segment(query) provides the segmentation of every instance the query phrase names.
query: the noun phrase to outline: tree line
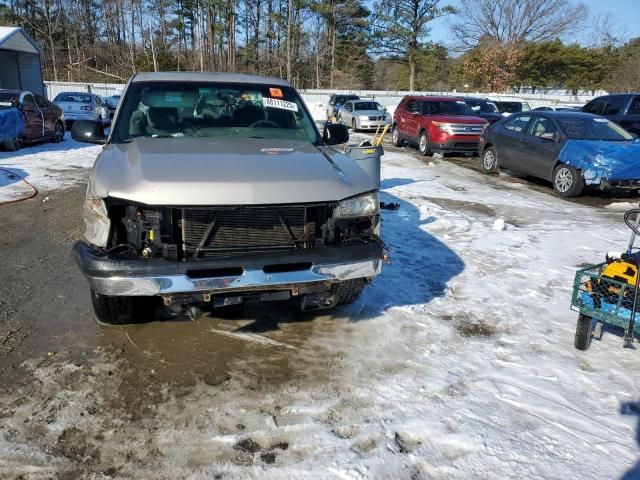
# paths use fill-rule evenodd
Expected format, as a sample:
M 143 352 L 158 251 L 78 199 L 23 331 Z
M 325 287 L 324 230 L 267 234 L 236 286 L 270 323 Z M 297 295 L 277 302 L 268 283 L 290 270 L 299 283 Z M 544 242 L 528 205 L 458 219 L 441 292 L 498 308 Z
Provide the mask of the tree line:
M 455 8 L 443 0 L 0 0 L 0 18 L 3 25 L 20 25 L 38 41 L 43 51 L 43 70 L 47 80 L 91 82 L 123 82 L 135 72 L 178 70 L 248 72 L 285 78 L 299 88 L 413 90 L 486 90 L 499 91 L 561 87 L 573 92 L 604 88 L 615 92 L 640 89 L 640 39 L 622 40 L 610 16 L 591 18 L 585 5 L 568 0 L 459 0 Z M 450 39 L 446 44 L 430 41 L 432 21 L 447 16 L 450 27 Z M 589 28 L 593 41 L 588 45 L 561 41 Z

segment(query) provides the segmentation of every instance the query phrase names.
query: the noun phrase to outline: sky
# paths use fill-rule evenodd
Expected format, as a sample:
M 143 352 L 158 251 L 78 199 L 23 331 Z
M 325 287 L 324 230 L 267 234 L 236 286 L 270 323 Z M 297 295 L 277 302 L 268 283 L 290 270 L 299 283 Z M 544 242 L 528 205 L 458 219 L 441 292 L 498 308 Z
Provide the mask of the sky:
M 611 12 L 615 21 L 628 38 L 640 37 L 640 0 L 582 0 L 582 3 L 588 6 L 591 18 Z M 431 40 L 446 44 L 450 43 L 450 37 L 449 26 L 453 19 L 444 17 L 433 21 L 432 23 Z M 459 0 L 443 0 L 442 4 L 449 4 L 455 6 L 459 5 Z M 576 39 L 581 43 L 587 43 L 589 39 L 585 33 L 584 38 Z

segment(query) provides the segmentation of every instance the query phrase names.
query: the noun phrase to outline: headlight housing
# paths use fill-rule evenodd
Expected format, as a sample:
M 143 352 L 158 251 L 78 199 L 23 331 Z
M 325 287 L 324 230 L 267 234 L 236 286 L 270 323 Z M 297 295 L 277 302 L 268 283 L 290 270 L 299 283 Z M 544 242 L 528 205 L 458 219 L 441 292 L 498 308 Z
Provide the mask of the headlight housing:
M 353 197 L 340 201 L 334 210 L 333 214 L 334 218 L 342 218 L 365 217 L 375 215 L 379 213 L 379 201 L 378 192 L 376 191 Z
M 106 247 L 108 242 L 110 227 L 110 221 L 105 203 L 103 199 L 96 196 L 91 182 L 89 182 L 84 204 L 84 218 L 85 228 L 84 237 L 90 244 L 101 247 Z
M 363 121 L 367 121 L 369 120 L 368 116 L 362 115 L 360 115 L 359 118 L 359 120 Z
M 450 134 L 453 134 L 452 124 L 446 122 L 432 121 L 432 124 L 441 130 L 446 132 Z

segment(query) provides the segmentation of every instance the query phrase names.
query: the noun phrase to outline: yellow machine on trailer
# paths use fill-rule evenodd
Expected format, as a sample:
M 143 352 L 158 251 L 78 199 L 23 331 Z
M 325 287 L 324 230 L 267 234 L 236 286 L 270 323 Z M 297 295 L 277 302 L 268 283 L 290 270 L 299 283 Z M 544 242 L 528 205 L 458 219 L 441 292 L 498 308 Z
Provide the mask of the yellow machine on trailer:
M 627 251 L 618 258 L 607 257 L 605 262 L 578 270 L 575 277 L 571 308 L 579 312 L 575 335 L 574 346 L 580 350 L 588 350 L 592 337 L 601 338 L 604 324 L 624 328 L 624 344 L 627 348 L 632 346 L 634 335 L 640 335 L 640 324 L 636 324 L 635 320 L 639 299 L 639 289 L 638 274 L 640 262 L 640 249 L 635 247 L 635 239 L 640 236 L 640 209 L 631 209 L 624 214 L 624 221 L 632 232 Z

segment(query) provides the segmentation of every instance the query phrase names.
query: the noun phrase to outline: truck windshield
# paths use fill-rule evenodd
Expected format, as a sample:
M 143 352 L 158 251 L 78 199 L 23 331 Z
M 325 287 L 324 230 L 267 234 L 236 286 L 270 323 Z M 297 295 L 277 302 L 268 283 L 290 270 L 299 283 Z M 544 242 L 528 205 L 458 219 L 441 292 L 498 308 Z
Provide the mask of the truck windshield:
M 294 88 L 264 84 L 245 84 L 226 82 L 186 82 L 180 83 L 158 82 L 133 82 L 123 97 L 121 109 L 115 124 L 112 141 L 118 143 L 140 137 L 158 138 L 167 137 L 223 137 L 301 140 L 317 144 L 321 142 L 317 129 Z
M 562 117 L 558 119 L 562 129 L 569 139 L 588 140 L 619 141 L 625 141 L 632 140 L 633 136 L 617 125 L 604 118 L 590 118 Z

